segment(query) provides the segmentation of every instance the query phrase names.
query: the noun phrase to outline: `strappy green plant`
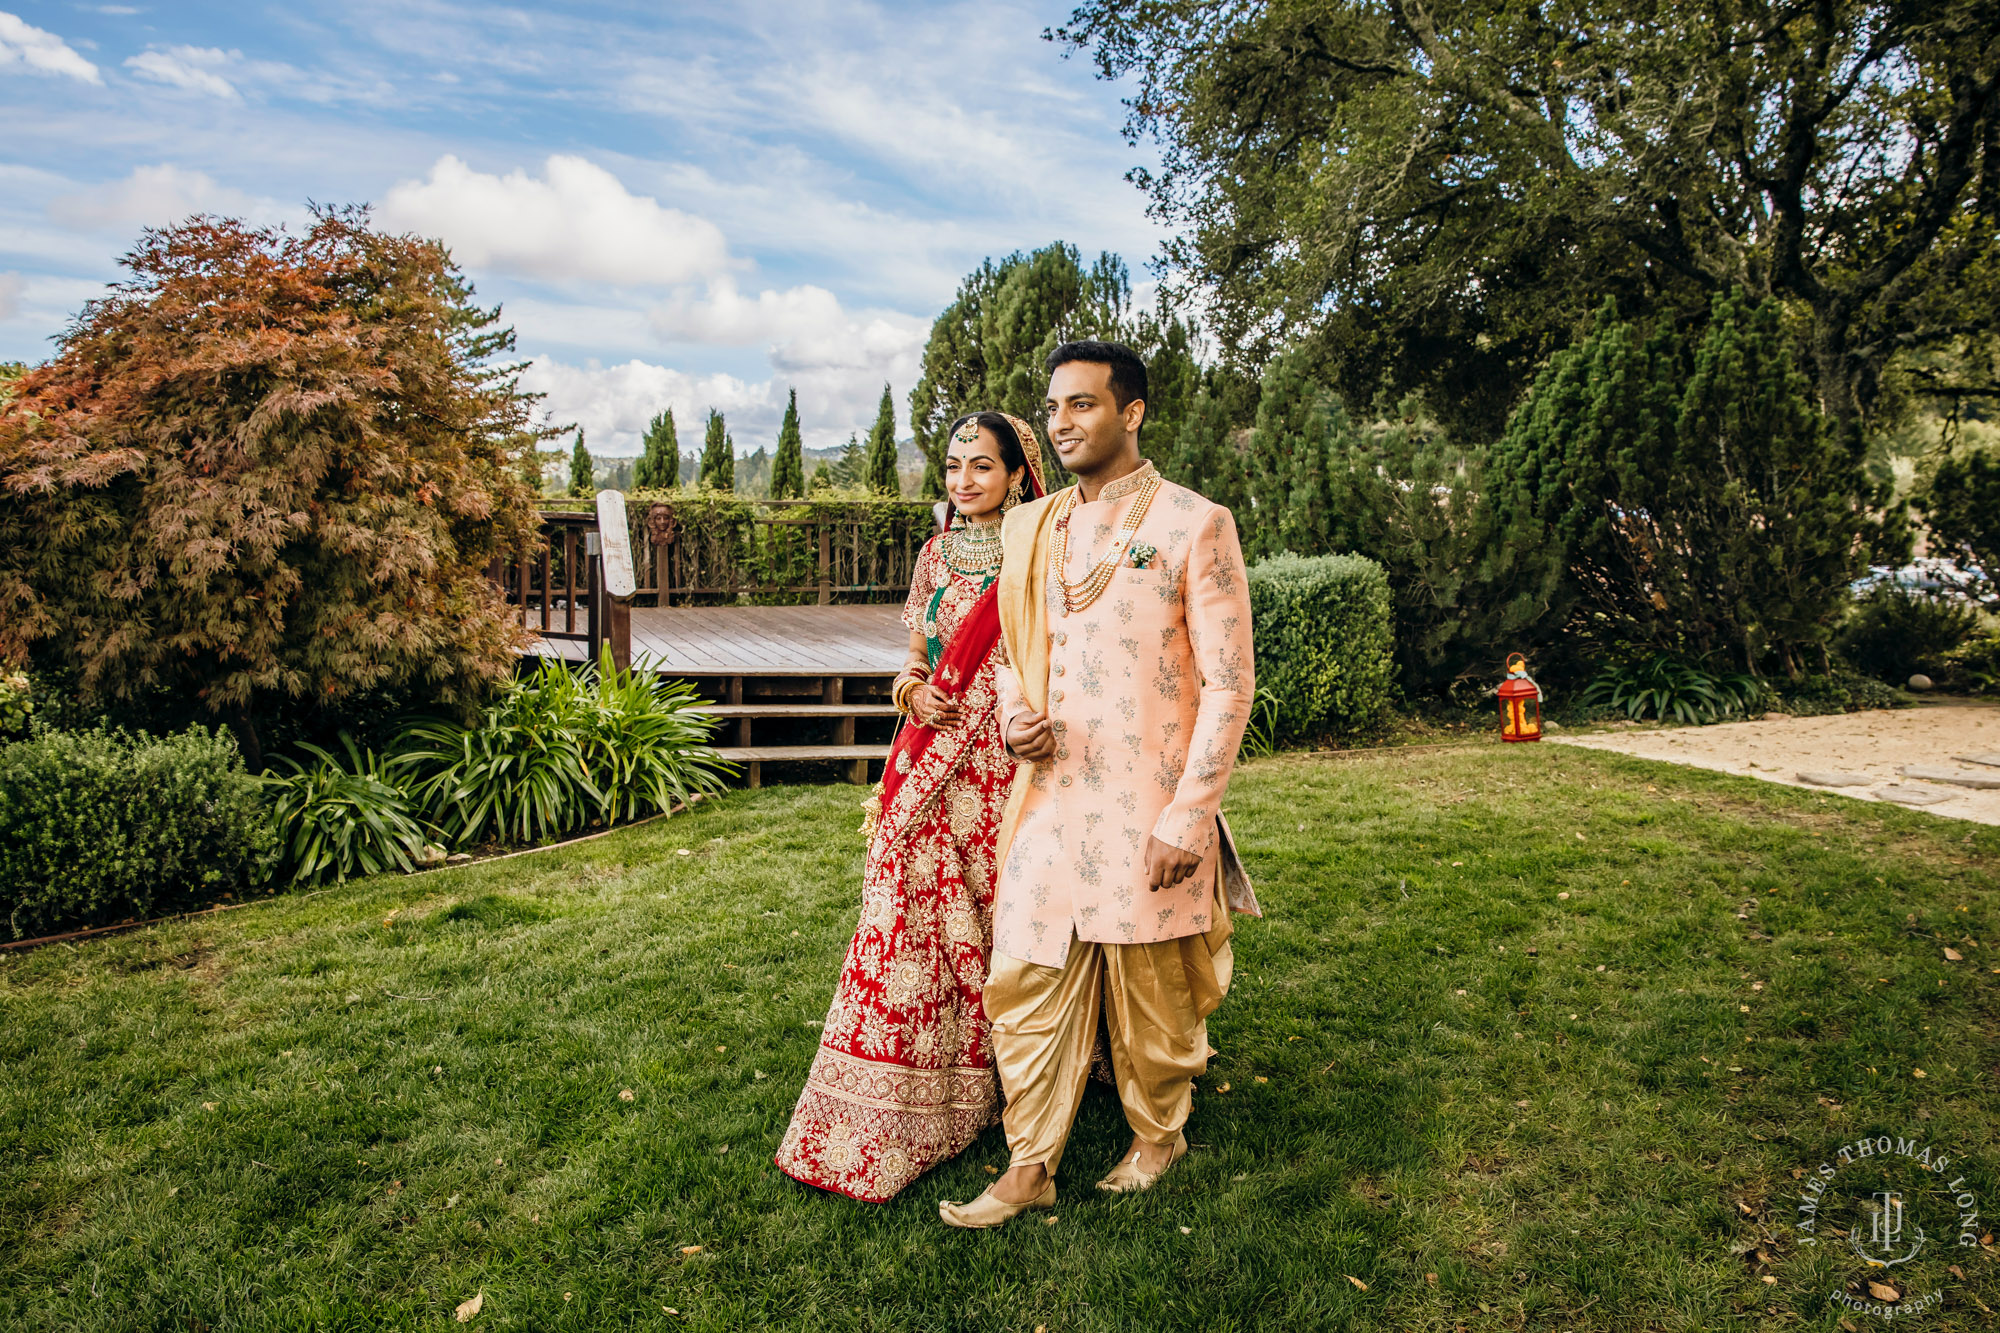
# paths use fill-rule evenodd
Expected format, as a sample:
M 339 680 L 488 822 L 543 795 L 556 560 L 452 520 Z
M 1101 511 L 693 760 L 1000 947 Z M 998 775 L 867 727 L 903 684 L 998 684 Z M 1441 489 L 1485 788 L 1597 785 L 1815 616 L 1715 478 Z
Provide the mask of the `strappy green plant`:
M 299 743 L 314 761 L 306 764 L 282 754 L 273 761 L 291 772 L 262 779 L 272 793 L 272 822 L 279 846 L 278 879 L 313 884 L 396 869 L 411 871 L 428 840 L 397 771 L 408 763 L 402 756 L 385 757 L 359 746 L 345 731 L 339 737 L 346 761 L 312 742 Z
M 1643 661 L 1606 668 L 1593 679 L 1579 700 L 1585 705 L 1605 704 L 1625 712 L 1634 721 L 1649 717 L 1686 724 L 1705 724 L 1748 712 L 1763 701 L 1767 693 L 1762 683 L 1744 672 L 1713 673 L 1662 654 Z
M 616 670 L 607 649 L 598 665 L 577 671 L 551 659 L 515 683 L 470 726 L 440 718 L 416 723 L 398 744 L 414 768 L 413 794 L 427 816 L 455 846 L 483 840 L 541 843 L 592 824 L 609 824 L 666 809 L 699 793 L 717 792 L 733 767 L 707 747 L 715 722 L 695 708 L 700 698 L 685 682 L 662 682 L 649 673 Z

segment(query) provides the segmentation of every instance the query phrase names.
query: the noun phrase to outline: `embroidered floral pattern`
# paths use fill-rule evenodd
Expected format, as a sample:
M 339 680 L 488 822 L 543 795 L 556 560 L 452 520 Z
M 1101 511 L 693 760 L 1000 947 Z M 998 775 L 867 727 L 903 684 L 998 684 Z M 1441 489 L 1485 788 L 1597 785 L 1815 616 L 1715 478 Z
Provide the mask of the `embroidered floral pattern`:
M 1207 930 L 1212 878 L 1196 876 L 1193 896 L 1152 894 L 1145 885 L 1144 847 L 1153 836 L 1206 857 L 1214 848 L 1216 817 L 1254 689 L 1248 598 L 1235 524 L 1226 509 L 1168 482 L 1129 545 L 1127 559 L 1097 604 L 1063 617 L 1054 604 L 1049 623 L 1049 716 L 1062 727 L 1057 758 L 1035 768 L 996 897 L 994 947 L 1012 957 L 1053 967 L 1062 964 L 1070 935 L 1096 942 L 1153 942 Z M 1075 515 L 1080 531 L 1114 530 L 1136 485 L 1121 478 Z M 1025 707 L 1009 672 L 1003 714 Z M 1083 553 L 1072 552 L 1071 579 L 1081 577 Z
M 966 724 L 940 733 L 908 773 L 880 820 L 865 861 L 860 917 L 821 1035 L 820 1046 L 775 1161 L 788 1174 L 809 1184 L 868 1201 L 886 1201 L 932 1167 L 964 1150 L 997 1116 L 997 1088 L 981 997 L 987 969 L 997 827 L 1016 765 L 1001 749 L 993 672 L 998 645 L 962 697 Z M 978 596 L 977 581 L 950 572 L 931 544 L 921 554 L 903 623 L 947 643 Z

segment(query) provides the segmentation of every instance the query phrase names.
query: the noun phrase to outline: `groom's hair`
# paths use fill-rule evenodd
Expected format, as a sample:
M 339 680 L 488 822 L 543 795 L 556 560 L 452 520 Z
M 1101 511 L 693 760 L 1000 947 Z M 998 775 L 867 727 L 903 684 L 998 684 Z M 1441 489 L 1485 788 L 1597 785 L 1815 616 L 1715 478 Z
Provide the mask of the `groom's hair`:
M 1051 373 L 1061 365 L 1078 362 L 1107 365 L 1110 371 L 1109 384 L 1118 409 L 1122 411 L 1134 399 L 1148 399 L 1148 377 L 1145 363 L 1129 347 L 1118 343 L 1095 340 L 1079 340 L 1060 344 L 1047 356 L 1046 369 Z

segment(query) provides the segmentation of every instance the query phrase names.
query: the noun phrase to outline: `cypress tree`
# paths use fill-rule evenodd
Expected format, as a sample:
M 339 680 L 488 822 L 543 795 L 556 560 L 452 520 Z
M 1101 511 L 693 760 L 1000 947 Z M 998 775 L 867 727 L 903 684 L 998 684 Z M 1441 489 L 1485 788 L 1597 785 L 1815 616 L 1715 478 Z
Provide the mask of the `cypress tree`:
M 792 389 L 781 426 L 771 478 L 770 499 L 798 498 L 803 496 L 805 487 L 801 433 L 796 402 L 796 390 Z
M 578 496 L 588 496 L 593 489 L 594 475 L 591 458 L 586 448 L 584 431 L 579 427 L 570 462 L 569 483 L 570 494 Z
M 866 484 L 871 493 L 893 497 L 901 494 L 897 467 L 894 410 L 890 386 L 885 382 L 876 420 L 869 437 L 866 461 Z
M 677 428 L 670 405 L 652 419 L 643 438 L 643 450 L 634 467 L 634 482 L 638 489 L 672 489 L 679 483 L 679 458 Z
M 734 491 L 734 465 L 733 442 L 727 434 L 723 414 L 711 408 L 707 421 L 704 450 L 701 458 L 699 482 L 703 488 L 724 491 Z
M 1299 556 L 1327 553 L 1334 520 L 1328 488 L 1329 453 L 1343 418 L 1337 405 L 1311 375 L 1309 358 L 1301 351 L 1292 351 L 1273 360 L 1264 375 L 1251 442 L 1249 490 L 1257 515 L 1250 544 L 1258 556 L 1288 549 Z

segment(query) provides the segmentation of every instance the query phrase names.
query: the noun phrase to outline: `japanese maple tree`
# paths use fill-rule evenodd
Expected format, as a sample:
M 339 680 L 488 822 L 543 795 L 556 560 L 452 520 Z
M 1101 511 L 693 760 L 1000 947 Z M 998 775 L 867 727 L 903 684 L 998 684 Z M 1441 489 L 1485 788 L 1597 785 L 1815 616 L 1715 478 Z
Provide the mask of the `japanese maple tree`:
M 523 634 L 484 574 L 491 557 L 516 551 L 535 523 L 523 466 L 547 431 L 536 429 L 497 307 L 484 310 L 440 243 L 373 230 L 364 208 L 320 209 L 302 232 L 205 217 L 147 233 L 122 262 L 131 275 L 82 310 L 49 363 L 29 369 L 0 408 L 0 659 L 73 669 L 87 698 L 122 700 L 159 688 L 189 692 L 235 732 L 253 766 L 259 764 L 258 713 L 285 696 L 334 700 L 367 688 L 418 683 L 441 699 L 470 698 L 507 673 Z

